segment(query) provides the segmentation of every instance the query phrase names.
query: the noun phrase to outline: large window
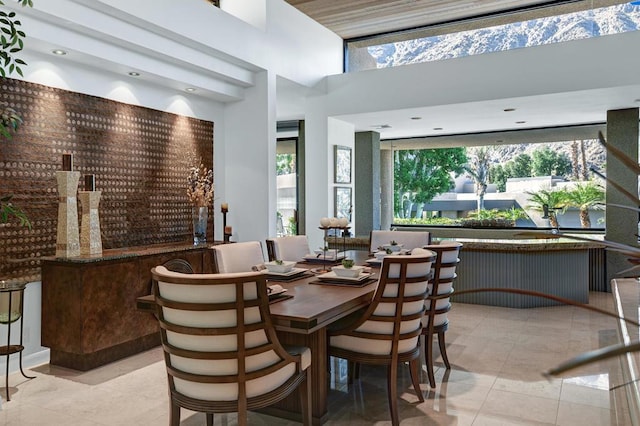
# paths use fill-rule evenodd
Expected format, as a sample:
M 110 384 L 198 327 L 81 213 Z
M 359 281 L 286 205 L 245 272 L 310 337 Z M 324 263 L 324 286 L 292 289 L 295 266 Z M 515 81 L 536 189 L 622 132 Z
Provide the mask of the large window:
M 411 31 L 347 42 L 347 58 L 346 71 L 349 72 L 456 58 L 473 55 L 575 40 L 633 31 L 637 31 L 640 26 L 640 4 L 636 5 L 631 2 L 605 7 L 596 7 L 600 4 L 612 2 L 592 0 L 575 2 L 556 8 L 548 8 L 506 16 L 501 16 L 418 29 Z M 557 14 L 575 8 L 587 9 L 569 13 Z M 538 16 L 551 13 L 552 15 L 529 19 L 530 15 Z
M 466 226 L 464 227 L 522 227 L 576 229 L 604 229 L 604 182 L 601 178 L 606 164 L 606 151 L 597 140 L 576 140 L 567 142 L 526 144 L 419 150 L 399 150 L 394 153 L 394 224 Z

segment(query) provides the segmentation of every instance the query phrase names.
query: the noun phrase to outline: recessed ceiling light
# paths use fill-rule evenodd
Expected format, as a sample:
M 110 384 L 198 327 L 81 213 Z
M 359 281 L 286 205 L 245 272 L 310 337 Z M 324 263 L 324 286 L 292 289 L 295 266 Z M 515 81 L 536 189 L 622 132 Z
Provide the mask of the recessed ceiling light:
M 519 124 L 523 124 L 527 122 L 525 121 L 517 121 L 514 123 Z
M 444 129 L 441 127 L 434 127 L 433 130 L 437 131 L 442 130 Z
M 380 125 L 375 125 L 371 126 L 372 128 L 377 129 L 387 129 L 392 127 L 391 125 L 387 124 L 382 124 Z
M 423 118 L 419 116 L 415 116 L 410 118 L 412 119 L 410 120 L 420 120 Z
M 189 87 L 185 89 L 185 91 L 190 92 L 195 92 L 196 90 L 196 89 L 192 87 Z
M 636 103 L 640 103 L 640 98 L 638 98 L 633 101 Z
M 131 72 L 129 72 L 128 75 L 136 77 L 141 75 L 140 74 L 140 73 L 133 71 Z
M 57 49 L 55 50 L 53 50 L 52 53 L 56 55 L 62 56 L 67 54 L 67 52 L 63 50 Z
M 512 112 L 516 110 L 515 108 L 506 108 L 502 111 L 507 112 Z

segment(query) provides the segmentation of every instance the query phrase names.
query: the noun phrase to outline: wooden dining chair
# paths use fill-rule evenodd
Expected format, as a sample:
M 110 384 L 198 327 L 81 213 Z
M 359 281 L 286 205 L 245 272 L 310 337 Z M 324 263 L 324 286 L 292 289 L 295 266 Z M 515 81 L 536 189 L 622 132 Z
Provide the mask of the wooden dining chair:
M 398 364 L 408 362 L 412 383 L 419 400 L 423 402 L 424 398 L 419 386 L 421 321 L 425 312 L 425 300 L 428 295 L 428 284 L 432 263 L 436 257 L 435 253 L 418 247 L 409 255 L 392 255 L 384 257 L 377 287 L 372 300 L 363 315 L 353 322 L 340 329 L 329 331 L 329 355 L 348 360 L 351 368 L 355 364 L 387 365 L 387 383 L 390 412 L 393 426 L 399 424 L 397 401 L 397 386 Z
M 224 273 L 247 272 L 251 271 L 254 266 L 264 264 L 264 255 L 260 241 L 248 241 L 229 244 L 221 244 L 212 247 L 214 264 L 213 271 L 219 273 Z
M 432 278 L 429 284 L 429 296 L 426 302 L 426 322 L 422 330 L 425 347 L 425 363 L 431 388 L 435 388 L 435 381 L 433 361 L 433 336 L 437 335 L 440 352 L 446 369 L 451 369 L 446 350 L 445 335 L 449 325 L 448 314 L 451 308 L 450 297 L 454 293 L 453 283 L 456 276 L 455 272 L 459 259 L 459 254 L 462 244 L 457 242 L 443 242 L 439 244 L 425 246 L 425 248 L 436 253 L 436 259 L 432 266 Z
M 308 239 L 306 235 L 298 235 L 294 236 L 287 236 L 268 239 L 266 241 L 267 252 L 269 261 L 277 260 L 292 261 L 299 262 L 303 260 L 305 255 L 310 254 Z
M 431 244 L 431 234 L 427 231 L 397 231 L 375 230 L 370 231 L 370 247 L 369 249 L 371 253 L 378 251 L 378 248 L 393 241 L 403 245 L 403 248 L 409 250 Z
M 247 425 L 247 411 L 270 406 L 299 388 L 304 425 L 311 425 L 311 377 L 310 372 L 311 354 L 308 348 L 285 348 L 279 343 L 270 315 L 265 274 L 257 272 L 219 274 L 184 274 L 170 271 L 162 265 L 151 270 L 154 282 L 157 317 L 159 321 L 170 395 L 170 425 L 179 426 L 181 408 L 206 413 L 207 425 L 213 425 L 214 413 L 238 413 L 238 425 Z

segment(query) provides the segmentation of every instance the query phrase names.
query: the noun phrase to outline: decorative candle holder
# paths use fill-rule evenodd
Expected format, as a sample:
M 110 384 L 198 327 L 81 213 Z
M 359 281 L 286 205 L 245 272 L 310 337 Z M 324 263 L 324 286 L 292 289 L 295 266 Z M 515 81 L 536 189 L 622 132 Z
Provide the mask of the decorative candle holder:
M 80 255 L 79 232 L 79 228 L 77 206 L 77 192 L 80 176 L 80 172 L 74 171 L 57 171 L 56 176 L 58 188 L 59 203 L 58 208 L 57 241 L 56 239 L 56 256 L 61 257 L 72 257 Z
M 100 227 L 99 212 L 98 208 L 101 196 L 101 191 L 79 191 L 78 196 L 82 206 L 82 214 L 80 240 L 80 254 L 87 255 L 102 255 L 102 247 Z
M 222 203 L 221 206 L 221 212 L 223 215 L 223 241 L 224 243 L 228 243 L 230 242 L 230 238 L 232 235 L 232 228 L 229 226 L 227 226 L 227 222 L 228 204 L 226 203 Z

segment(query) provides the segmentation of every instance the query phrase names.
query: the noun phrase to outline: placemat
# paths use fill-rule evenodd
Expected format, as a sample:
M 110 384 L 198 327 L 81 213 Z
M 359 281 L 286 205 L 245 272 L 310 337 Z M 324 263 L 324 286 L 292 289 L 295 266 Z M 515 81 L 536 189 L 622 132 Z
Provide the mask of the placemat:
M 299 274 L 297 274 L 290 276 L 275 275 L 267 274 L 267 280 L 271 282 L 288 282 L 297 280 L 309 277 L 314 275 L 312 272 L 308 271 L 304 271 Z
M 338 281 L 328 280 L 323 280 L 317 279 L 319 280 L 310 281 L 309 284 L 330 285 L 334 286 L 355 287 L 363 287 L 377 280 L 376 278 L 368 278 L 361 281 L 355 282 Z
M 291 295 L 284 293 L 282 293 L 277 295 L 271 296 L 269 296 L 269 304 L 270 304 L 285 300 L 292 298 L 293 298 L 293 295 Z

